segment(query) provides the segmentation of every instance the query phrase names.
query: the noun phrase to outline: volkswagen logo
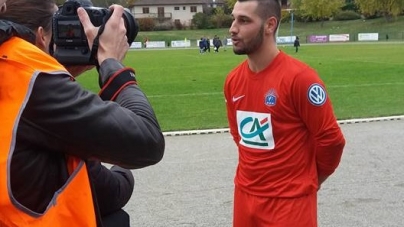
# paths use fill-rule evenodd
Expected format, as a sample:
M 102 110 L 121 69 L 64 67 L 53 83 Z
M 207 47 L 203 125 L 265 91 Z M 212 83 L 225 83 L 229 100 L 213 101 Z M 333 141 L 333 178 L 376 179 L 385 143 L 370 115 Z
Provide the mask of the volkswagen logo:
M 308 98 L 310 102 L 311 103 L 316 106 L 320 106 L 324 104 L 326 102 L 327 96 L 327 95 L 324 88 L 319 84 L 312 84 L 309 89 L 308 92 Z

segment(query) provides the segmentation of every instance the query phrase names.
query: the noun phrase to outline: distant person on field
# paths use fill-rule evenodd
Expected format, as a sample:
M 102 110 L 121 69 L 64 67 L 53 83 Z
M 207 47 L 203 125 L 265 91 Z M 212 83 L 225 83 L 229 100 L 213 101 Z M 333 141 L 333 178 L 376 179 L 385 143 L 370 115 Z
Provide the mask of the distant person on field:
M 219 49 L 222 45 L 222 43 L 220 39 L 216 34 L 213 40 L 214 50 L 214 52 L 218 53 L 216 52 L 219 52 Z
M 144 47 L 147 48 L 149 40 L 149 38 L 147 37 L 145 37 L 144 42 Z
M 209 52 L 210 54 L 210 40 L 208 37 L 206 40 L 206 45 L 205 43 L 206 47 L 205 45 L 205 51 Z
M 224 52 L 225 51 L 226 51 L 228 43 L 228 39 L 226 35 L 222 42 Z
M 297 35 L 296 38 L 294 42 L 295 52 L 296 53 L 297 53 L 300 46 L 300 43 L 299 38 Z
M 206 41 L 202 36 L 201 39 L 199 41 L 199 48 L 200 54 L 205 53 L 206 47 Z

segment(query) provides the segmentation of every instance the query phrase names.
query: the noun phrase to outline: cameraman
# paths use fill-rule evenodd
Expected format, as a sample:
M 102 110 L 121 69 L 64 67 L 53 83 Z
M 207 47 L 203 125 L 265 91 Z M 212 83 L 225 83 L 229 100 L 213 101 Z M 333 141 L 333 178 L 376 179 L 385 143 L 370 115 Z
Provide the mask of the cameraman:
M 97 171 L 106 172 L 99 162 L 106 162 L 132 169 L 141 168 L 158 163 L 162 158 L 164 151 L 164 139 L 153 110 L 146 97 L 136 84 L 132 69 L 124 67 L 121 63 L 129 47 L 126 36 L 126 31 L 122 17 L 123 10 L 121 6 L 114 5 L 110 7 L 113 13 L 99 39 L 98 59 L 102 99 L 98 96 L 82 89 L 71 74 L 51 56 L 44 52 L 49 42 L 49 30 L 42 25 L 33 33 L 24 26 L 0 20 L 0 180 L 0 226 L 101 226 L 100 213 L 108 213 L 114 211 L 104 202 L 115 199 L 115 191 L 98 193 L 101 185 L 109 180 L 114 183 L 119 176 L 115 175 L 113 179 L 103 177 L 97 178 Z M 77 12 L 83 25 L 90 47 L 99 29 L 92 25 L 85 10 L 79 8 Z M 0 12 L 6 11 L 5 0 L 0 0 Z M 82 160 L 90 160 L 87 169 Z M 27 9 L 26 13 L 36 13 L 31 9 Z M 42 1 L 47 5 L 54 1 Z M 100 194 L 107 195 L 97 200 Z M 42 6 L 37 3 L 37 11 Z M 125 173 L 120 176 L 132 176 Z M 93 181 L 89 182 L 89 175 Z

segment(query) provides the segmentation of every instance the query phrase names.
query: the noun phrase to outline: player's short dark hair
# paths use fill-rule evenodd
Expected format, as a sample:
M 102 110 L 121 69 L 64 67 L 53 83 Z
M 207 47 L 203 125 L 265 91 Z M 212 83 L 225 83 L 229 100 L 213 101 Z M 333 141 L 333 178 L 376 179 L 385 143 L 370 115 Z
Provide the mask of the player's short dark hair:
M 279 0 L 237 0 L 240 2 L 256 1 L 258 2 L 258 6 L 256 12 L 260 17 L 261 19 L 265 20 L 271 17 L 275 17 L 279 24 L 279 22 L 281 18 L 281 1 Z

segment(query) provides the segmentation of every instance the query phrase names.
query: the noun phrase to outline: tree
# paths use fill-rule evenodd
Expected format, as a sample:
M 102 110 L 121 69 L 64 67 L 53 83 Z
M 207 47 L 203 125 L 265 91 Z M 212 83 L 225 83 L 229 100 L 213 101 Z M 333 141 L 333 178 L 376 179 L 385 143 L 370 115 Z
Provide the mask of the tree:
M 358 13 L 360 12 L 357 3 L 356 5 L 354 0 L 346 0 L 345 4 L 342 8 L 342 11 L 353 11 Z
M 211 23 L 210 18 L 207 14 L 200 12 L 194 15 L 192 19 L 192 24 L 198 29 L 204 29 L 211 28 L 213 27 Z
M 211 20 L 214 25 L 216 25 L 216 28 L 228 28 L 232 25 L 233 19 L 234 18 L 230 15 L 231 13 L 226 14 L 225 9 L 226 11 L 225 7 L 221 8 L 222 7 L 217 7 L 215 13 L 215 15 L 213 15 Z
M 355 1 L 359 8 L 362 14 L 370 16 L 378 14 L 385 17 L 387 21 L 391 21 L 393 17 L 395 17 L 399 15 L 404 9 L 404 0 L 355 0 Z
M 94 6 L 101 7 L 108 7 L 113 4 L 117 4 L 121 5 L 125 7 L 127 7 L 134 4 L 133 3 L 137 0 L 90 0 L 93 4 Z M 67 1 L 65 0 L 57 0 L 55 1 L 57 5 L 62 5 Z
M 238 0 L 225 0 L 225 3 L 229 9 L 233 9 L 234 6 L 237 1 Z
M 64 5 L 62 4 L 66 1 L 64 0 L 56 0 L 56 4 L 59 6 L 60 5 Z
M 228 8 L 233 9 L 234 5 L 237 1 L 238 0 L 225 0 L 225 3 Z M 288 0 L 282 0 L 280 1 L 283 6 L 286 6 L 288 4 Z
M 97 7 L 108 7 L 113 4 L 115 3 L 117 4 L 121 4 L 122 6 L 121 2 L 123 1 L 117 0 L 119 1 L 109 0 L 92 0 L 93 5 Z
M 293 0 L 292 3 L 292 7 L 296 10 L 297 10 L 304 16 L 309 17 L 316 20 L 320 20 L 322 21 L 321 26 L 323 26 L 324 19 L 327 19 L 331 17 L 336 13 L 341 10 L 341 9 L 345 4 L 345 0 Z

